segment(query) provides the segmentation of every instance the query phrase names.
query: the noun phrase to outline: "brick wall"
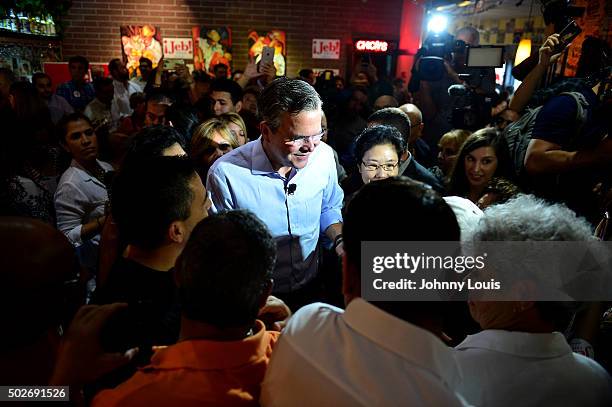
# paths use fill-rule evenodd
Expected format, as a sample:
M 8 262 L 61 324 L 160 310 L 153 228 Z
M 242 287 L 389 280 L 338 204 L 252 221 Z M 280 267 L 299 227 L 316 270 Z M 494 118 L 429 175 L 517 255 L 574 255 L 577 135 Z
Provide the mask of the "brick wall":
M 163 0 L 74 0 L 66 19 L 67 25 L 63 43 L 63 53 L 64 59 L 76 54 L 82 54 L 93 62 L 105 62 L 122 55 L 119 30 L 121 25 L 150 23 L 160 28 L 162 36 L 173 37 L 191 37 L 191 28 L 198 25 L 231 27 L 233 39 L 234 69 L 243 69 L 248 51 L 246 35 L 249 29 L 281 29 L 287 33 L 287 74 L 294 77 L 300 69 L 307 67 L 340 69 L 345 75 L 347 50 L 355 36 L 374 34 L 392 39 L 398 39 L 401 16 L 402 0 L 273 0 L 249 1 L 245 0 L 229 1 Z M 340 38 L 343 45 L 340 60 L 312 60 L 311 55 L 312 38 Z

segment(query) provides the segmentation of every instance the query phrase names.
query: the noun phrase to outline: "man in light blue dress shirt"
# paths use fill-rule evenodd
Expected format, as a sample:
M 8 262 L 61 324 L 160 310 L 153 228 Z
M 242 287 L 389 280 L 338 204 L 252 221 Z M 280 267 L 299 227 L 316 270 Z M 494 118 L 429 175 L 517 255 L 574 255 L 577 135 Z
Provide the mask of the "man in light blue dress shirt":
M 274 292 L 281 294 L 305 292 L 317 273 L 319 236 L 324 233 L 333 243 L 337 255 L 343 255 L 341 229 L 343 192 L 338 184 L 333 151 L 327 144 L 321 142 L 322 130 L 321 126 L 322 102 L 315 90 L 304 81 L 281 78 L 271 83 L 262 93 L 258 101 L 258 110 L 261 115 L 261 137 L 225 155 L 215 162 L 208 174 L 206 187 L 210 191 L 214 212 L 235 209 L 248 209 L 255 213 L 270 229 L 278 244 L 278 257 L 274 275 Z

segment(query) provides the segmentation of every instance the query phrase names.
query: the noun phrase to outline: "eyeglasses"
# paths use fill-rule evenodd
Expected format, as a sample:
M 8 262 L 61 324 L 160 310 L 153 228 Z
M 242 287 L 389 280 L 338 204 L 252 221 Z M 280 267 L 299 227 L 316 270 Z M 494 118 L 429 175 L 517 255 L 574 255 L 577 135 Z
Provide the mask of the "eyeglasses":
M 320 133 L 315 135 L 309 136 L 297 136 L 291 139 L 287 139 L 285 143 L 300 147 L 302 146 L 309 140 L 310 140 L 314 143 L 319 142 L 321 139 L 325 134 L 326 130 L 325 130 Z
M 390 172 L 394 170 L 398 166 L 398 162 L 392 164 L 390 163 L 380 165 L 374 164 L 367 164 L 363 162 L 362 163 L 362 164 L 367 172 L 376 172 L 380 169 L 382 168 L 382 170 L 386 172 Z
M 411 124 L 410 128 L 414 128 L 420 126 L 421 124 L 422 123 L 417 123 L 412 125 Z

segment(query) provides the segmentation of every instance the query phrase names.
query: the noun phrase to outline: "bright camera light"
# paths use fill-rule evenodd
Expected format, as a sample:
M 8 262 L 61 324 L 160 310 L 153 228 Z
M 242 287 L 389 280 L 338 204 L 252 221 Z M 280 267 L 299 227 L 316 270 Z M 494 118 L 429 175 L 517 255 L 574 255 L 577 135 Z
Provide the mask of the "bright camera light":
M 430 19 L 427 25 L 427 30 L 436 33 L 441 33 L 445 31 L 447 27 L 448 23 L 448 19 L 446 16 L 439 14 L 434 14 Z

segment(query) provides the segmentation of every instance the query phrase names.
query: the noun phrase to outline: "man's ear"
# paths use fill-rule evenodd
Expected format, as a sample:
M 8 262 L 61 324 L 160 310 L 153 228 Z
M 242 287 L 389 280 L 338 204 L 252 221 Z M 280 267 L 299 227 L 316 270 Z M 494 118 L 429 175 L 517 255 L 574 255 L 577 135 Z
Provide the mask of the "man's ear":
M 259 300 L 259 309 L 261 309 L 266 305 L 268 297 L 271 295 L 273 287 L 273 280 L 271 279 L 266 282 L 266 285 L 262 291 L 262 294 Z
M 238 101 L 235 105 L 236 114 L 237 113 L 239 113 L 242 109 L 242 101 Z
M 265 121 L 261 121 L 259 126 L 260 130 L 260 132 L 264 141 L 269 142 L 271 137 L 272 133 L 271 129 Z
M 356 297 L 361 297 L 361 284 L 359 276 L 359 270 L 355 270 L 355 266 L 348 260 L 346 253 L 344 253 L 342 257 L 342 291 L 344 295 L 346 304 L 351 300 Z
M 170 224 L 167 232 L 169 240 L 174 243 L 181 244 L 186 242 L 186 230 L 185 226 L 182 221 L 175 221 Z

